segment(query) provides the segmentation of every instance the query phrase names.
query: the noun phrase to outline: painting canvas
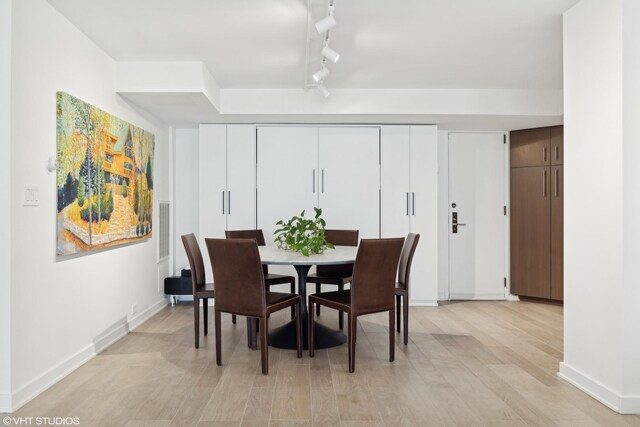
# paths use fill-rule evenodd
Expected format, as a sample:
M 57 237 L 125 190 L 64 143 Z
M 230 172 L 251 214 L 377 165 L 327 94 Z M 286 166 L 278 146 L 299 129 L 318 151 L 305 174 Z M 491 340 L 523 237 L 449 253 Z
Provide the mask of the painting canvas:
M 152 231 L 154 135 L 64 92 L 57 92 L 57 254 L 62 256 L 75 254 L 150 238 Z

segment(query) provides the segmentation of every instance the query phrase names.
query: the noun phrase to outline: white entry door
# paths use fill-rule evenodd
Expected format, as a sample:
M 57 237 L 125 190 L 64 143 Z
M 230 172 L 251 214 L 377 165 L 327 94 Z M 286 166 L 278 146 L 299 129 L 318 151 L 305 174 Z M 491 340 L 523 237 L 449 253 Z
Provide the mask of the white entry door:
M 449 133 L 449 221 L 449 299 L 505 299 L 507 217 L 506 212 L 505 164 L 506 148 L 503 133 Z

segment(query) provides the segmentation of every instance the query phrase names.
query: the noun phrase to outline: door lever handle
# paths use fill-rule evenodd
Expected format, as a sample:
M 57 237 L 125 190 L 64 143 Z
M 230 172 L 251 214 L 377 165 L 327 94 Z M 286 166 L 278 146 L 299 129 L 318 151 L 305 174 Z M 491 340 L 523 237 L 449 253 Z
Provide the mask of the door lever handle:
M 468 224 L 458 223 L 455 225 L 460 226 L 465 226 Z

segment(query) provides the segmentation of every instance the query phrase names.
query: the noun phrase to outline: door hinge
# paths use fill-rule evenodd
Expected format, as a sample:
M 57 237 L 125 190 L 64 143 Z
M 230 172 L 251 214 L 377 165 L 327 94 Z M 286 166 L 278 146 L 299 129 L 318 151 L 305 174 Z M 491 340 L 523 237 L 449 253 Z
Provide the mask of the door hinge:
M 506 134 L 504 134 L 503 137 L 503 144 L 507 145 L 506 144 Z
M 506 289 L 507 285 L 507 279 L 508 278 L 504 277 L 504 286 Z
M 506 205 L 504 206 L 503 207 L 503 213 L 505 217 L 507 214 L 507 209 Z

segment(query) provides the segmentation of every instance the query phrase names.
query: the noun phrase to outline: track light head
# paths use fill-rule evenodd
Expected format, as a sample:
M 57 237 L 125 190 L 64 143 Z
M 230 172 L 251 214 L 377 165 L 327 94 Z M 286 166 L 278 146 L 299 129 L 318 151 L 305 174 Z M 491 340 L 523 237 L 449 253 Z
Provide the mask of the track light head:
M 317 83 L 321 81 L 329 74 L 329 70 L 325 67 L 323 66 L 320 70 L 313 74 L 313 76 L 312 76 L 315 82 L 317 82 Z
M 341 55 L 334 50 L 327 46 L 326 46 L 322 49 L 321 53 L 325 58 L 333 62 L 333 63 L 337 63 Z
M 330 14 L 316 23 L 315 26 L 318 32 L 318 33 L 322 34 L 334 27 L 337 23 L 334 17 Z
M 320 84 L 318 84 L 317 87 L 318 90 L 325 98 L 330 96 L 330 92 L 328 90 L 324 85 Z

